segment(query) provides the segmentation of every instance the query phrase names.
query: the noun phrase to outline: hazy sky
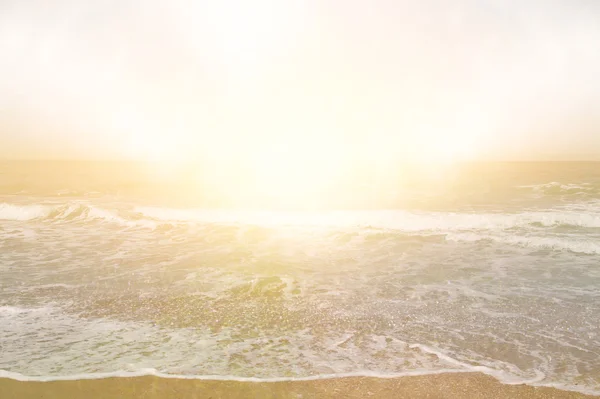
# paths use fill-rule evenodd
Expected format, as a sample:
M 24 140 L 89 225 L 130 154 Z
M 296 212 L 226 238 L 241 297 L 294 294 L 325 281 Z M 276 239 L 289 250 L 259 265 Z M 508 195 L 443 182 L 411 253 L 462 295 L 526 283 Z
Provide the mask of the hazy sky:
M 445 156 L 520 159 L 600 159 L 600 0 L 368 0 L 280 0 L 162 1 L 0 0 L 0 157 L 18 158 L 211 157 L 236 157 L 248 152 L 263 154 L 266 148 L 325 156 L 338 150 L 357 157 L 401 159 Z

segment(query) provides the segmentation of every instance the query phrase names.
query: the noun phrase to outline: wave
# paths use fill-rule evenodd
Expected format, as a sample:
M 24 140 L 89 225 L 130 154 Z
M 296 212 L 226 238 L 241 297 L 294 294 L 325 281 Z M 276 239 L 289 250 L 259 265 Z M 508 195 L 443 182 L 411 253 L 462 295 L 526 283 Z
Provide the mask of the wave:
M 5 306 L 0 306 L 0 316 L 4 317 L 17 315 L 22 314 L 29 314 L 35 312 L 47 313 L 54 309 L 50 307 L 23 308 L 14 306 L 3 305 Z
M 600 213 L 592 211 L 586 212 L 565 210 L 526 212 L 510 214 L 504 213 L 458 213 L 436 212 L 420 213 L 397 210 L 385 211 L 346 211 L 324 212 L 297 212 L 217 211 L 197 209 L 182 209 L 138 207 L 134 210 L 145 217 L 160 221 L 181 222 L 239 224 L 252 224 L 270 226 L 284 226 L 288 225 L 301 226 L 344 227 L 364 227 L 406 231 L 435 231 L 508 229 L 518 227 L 539 226 L 546 227 L 569 226 L 589 228 L 600 228 Z
M 399 210 L 347 211 L 312 212 L 250 211 L 189 209 L 149 207 L 136 207 L 132 210 L 110 209 L 81 202 L 72 202 L 61 204 L 41 204 L 19 205 L 4 203 L 0 204 L 0 220 L 25 221 L 38 220 L 56 222 L 106 222 L 126 227 L 142 227 L 154 229 L 161 225 L 194 224 L 253 225 L 269 227 L 280 227 L 287 226 L 333 228 L 367 228 L 400 231 L 410 233 L 423 232 L 490 231 L 499 231 L 515 229 L 555 228 L 560 227 L 587 228 L 600 228 L 600 209 L 595 205 L 583 208 L 571 209 L 567 208 L 542 211 L 529 211 L 518 213 L 463 213 L 441 212 L 412 212 Z
M 49 213 L 49 209 L 47 207 L 40 205 L 28 205 L 22 206 L 3 203 L 0 206 L 0 220 L 6 220 L 25 221 L 45 217 Z
M 513 235 L 498 235 L 470 233 L 453 233 L 447 235 L 446 239 L 450 241 L 476 242 L 481 241 L 491 241 L 500 243 L 525 247 L 563 251 L 564 250 L 576 253 L 591 255 L 600 254 L 600 245 L 597 241 L 587 240 L 581 240 L 567 239 L 560 237 L 521 236 Z
M 151 368 L 146 368 L 136 371 L 119 371 L 108 373 L 94 373 L 60 376 L 27 376 L 17 373 L 4 370 L 0 370 L 0 378 L 7 378 L 19 381 L 37 381 L 41 382 L 58 381 L 89 380 L 119 377 L 124 378 L 150 376 L 173 379 L 187 379 L 217 381 L 230 381 L 241 382 L 264 383 L 315 381 L 340 378 L 359 377 L 390 379 L 409 376 L 432 375 L 451 373 L 462 373 L 475 372 L 475 370 L 446 369 L 432 370 L 414 370 L 398 373 L 390 373 L 392 374 L 365 371 L 361 372 L 326 374 L 301 377 L 277 377 L 269 378 L 209 375 L 168 374 Z M 515 382 L 516 385 L 521 382 Z
M 438 351 L 433 350 L 423 345 L 417 344 L 409 346 L 445 359 L 461 368 L 449 368 L 430 370 L 410 370 L 394 373 L 384 373 L 373 371 L 363 371 L 342 373 L 322 374 L 300 377 L 273 377 L 269 378 L 245 377 L 229 375 L 197 375 L 164 373 L 152 368 L 142 368 L 136 371 L 119 371 L 103 373 L 87 373 L 57 376 L 29 376 L 18 373 L 0 369 L 0 378 L 4 378 L 22 382 L 80 381 L 113 378 L 132 378 L 148 376 L 169 379 L 256 383 L 306 382 L 328 380 L 344 378 L 361 378 L 392 379 L 415 376 L 425 376 L 445 374 L 480 373 L 490 376 L 502 383 L 508 385 L 519 385 L 524 384 L 532 386 L 549 387 L 567 391 L 577 392 L 588 395 L 599 395 L 600 391 L 581 386 L 558 383 L 543 383 L 545 375 L 539 371 L 534 379 L 522 379 L 485 366 L 475 366 L 452 359 Z
M 156 223 L 150 220 L 137 219 L 119 215 L 117 210 L 109 210 L 84 203 L 74 202 L 65 204 L 57 205 L 42 204 L 38 205 L 16 205 L 4 203 L 0 204 L 0 220 L 19 221 L 24 221 L 39 220 L 43 221 L 66 222 L 74 221 L 83 222 L 108 222 L 128 227 L 138 226 L 152 228 L 156 228 Z
M 575 195 L 582 196 L 595 194 L 600 192 L 600 188 L 590 183 L 573 184 L 575 183 L 566 184 L 558 182 L 549 182 L 549 183 L 530 185 L 517 186 L 517 188 L 524 189 L 528 189 L 536 193 L 546 195 L 544 196 L 561 195 Z
M 217 211 L 186 209 L 152 208 L 136 208 L 135 212 L 159 222 L 184 223 L 203 223 L 268 226 L 273 227 L 322 227 L 328 229 L 365 229 L 372 234 L 378 234 L 382 231 L 403 233 L 413 237 L 438 237 L 450 241 L 474 242 L 489 241 L 520 247 L 570 252 L 591 255 L 600 254 L 600 244 L 590 238 L 589 234 L 595 234 L 600 227 L 600 213 L 597 206 L 584 209 L 560 209 L 544 211 L 533 211 L 510 214 L 504 213 L 451 213 L 439 212 L 417 213 L 397 210 L 389 211 L 338 212 L 320 213 L 248 212 Z M 559 234 L 560 229 L 571 234 Z M 549 234 L 549 229 L 557 229 Z

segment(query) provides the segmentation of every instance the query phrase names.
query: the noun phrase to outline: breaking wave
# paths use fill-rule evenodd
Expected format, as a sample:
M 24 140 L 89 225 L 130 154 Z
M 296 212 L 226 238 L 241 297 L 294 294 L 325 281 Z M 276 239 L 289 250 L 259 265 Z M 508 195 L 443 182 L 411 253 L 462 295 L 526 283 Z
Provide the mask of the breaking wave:
M 23 221 L 35 219 L 44 217 L 48 214 L 50 210 L 46 207 L 41 205 L 31 205 L 21 206 L 4 203 L 0 204 L 0 220 L 8 220 Z
M 522 236 L 502 234 L 500 235 L 469 233 L 455 233 L 446 235 L 446 239 L 451 241 L 474 242 L 487 241 L 530 248 L 543 249 L 562 251 L 568 251 L 576 253 L 591 255 L 600 254 L 600 244 L 596 241 L 588 239 L 584 240 L 572 239 L 561 237 Z
M 36 205 L 16 205 L 4 203 L 0 204 L 0 220 L 15 221 L 31 221 L 35 220 L 42 221 L 65 222 L 109 222 L 124 226 L 133 226 L 156 227 L 156 223 L 149 220 L 143 220 L 120 215 L 117 210 L 110 210 L 83 203 L 72 202 L 72 203 L 57 205 L 42 204 Z
M 572 184 L 565 184 L 558 182 L 549 182 L 549 183 L 530 185 L 518 186 L 518 188 L 530 190 L 535 193 L 541 196 L 560 196 L 564 195 L 585 196 L 591 196 L 595 194 L 600 194 L 600 187 L 590 183 Z
M 145 217 L 160 221 L 208 223 L 247 224 L 274 226 L 296 225 L 301 226 L 344 227 L 365 227 L 413 232 L 421 231 L 486 230 L 508 229 L 522 227 L 547 227 L 568 226 L 588 228 L 600 228 L 600 213 L 593 208 L 587 212 L 563 210 L 513 213 L 458 213 L 436 212 L 420 213 L 397 210 L 383 211 L 366 211 L 302 212 L 295 213 L 283 212 L 248 212 L 216 211 L 196 209 L 179 209 L 139 207 L 134 210 Z
M 282 227 L 286 226 L 336 228 L 365 228 L 400 231 L 410 233 L 424 232 L 497 231 L 520 229 L 532 230 L 546 228 L 555 228 L 568 227 L 576 229 L 600 229 L 600 210 L 596 205 L 575 209 L 558 209 L 539 211 L 528 211 L 517 213 L 466 213 L 444 212 L 412 212 L 400 210 L 303 212 L 249 211 L 186 209 L 144 207 L 112 209 L 81 202 L 70 202 L 63 204 L 36 204 L 20 205 L 4 203 L 0 204 L 0 220 L 16 221 L 85 222 L 101 222 L 117 224 L 122 226 L 155 228 L 160 225 L 216 224 L 237 225 L 255 225 L 269 227 Z

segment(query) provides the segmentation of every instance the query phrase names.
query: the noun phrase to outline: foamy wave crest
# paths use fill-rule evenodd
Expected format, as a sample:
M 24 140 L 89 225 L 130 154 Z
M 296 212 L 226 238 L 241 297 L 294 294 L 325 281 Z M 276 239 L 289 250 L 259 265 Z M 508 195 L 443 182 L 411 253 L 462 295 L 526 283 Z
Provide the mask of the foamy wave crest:
M 106 222 L 116 224 L 127 227 L 139 227 L 156 228 L 157 224 L 151 220 L 133 219 L 129 219 L 120 215 L 114 210 L 109 210 L 84 203 L 75 202 L 71 203 L 58 205 L 24 205 L 0 204 L 0 220 L 25 221 L 36 220 L 45 221 L 68 222 Z
M 561 212 L 534 212 L 522 214 L 523 218 L 520 220 L 526 224 L 538 224 L 549 227 L 556 226 L 571 226 L 595 228 L 600 227 L 600 213 L 592 212 L 585 213 L 581 212 L 575 212 L 563 211 Z M 519 215 L 515 219 L 519 220 Z
M 475 372 L 475 370 L 440 369 L 438 370 L 413 370 L 400 373 L 382 373 L 366 371 L 361 372 L 347 373 L 324 374 L 304 377 L 279 377 L 267 378 L 245 377 L 222 375 L 200 375 L 174 374 L 164 373 L 152 368 L 145 368 L 137 371 L 120 371 L 109 373 L 97 373 L 81 374 L 61 376 L 28 376 L 17 373 L 4 370 L 0 370 L 0 378 L 7 378 L 19 381 L 37 381 L 41 382 L 58 381 L 88 380 L 110 378 L 124 378 L 150 376 L 154 376 L 162 378 L 214 381 L 228 381 L 241 382 L 264 383 L 315 381 L 342 378 L 359 377 L 389 379 L 411 376 L 436 375 L 438 374 Z M 515 384 L 522 383 L 517 381 Z
M 115 223 L 123 226 L 132 227 L 143 227 L 155 229 L 158 226 L 155 222 L 147 220 L 129 220 L 111 211 L 104 209 L 91 206 L 87 215 L 89 218 L 98 221 L 103 221 Z
M 145 217 L 160 221 L 237 224 L 250 224 L 272 226 L 284 226 L 289 225 L 351 228 L 352 227 L 366 227 L 405 231 L 410 232 L 429 231 L 484 230 L 498 230 L 539 225 L 544 227 L 569 226 L 592 228 L 600 228 L 600 212 L 579 212 L 564 210 L 560 211 L 526 212 L 512 214 L 498 213 L 457 213 L 437 212 L 419 213 L 396 210 L 390 211 L 354 211 L 312 212 L 220 211 L 193 209 L 179 209 L 139 207 L 134 210 Z
M 63 205 L 55 207 L 46 219 L 69 221 L 90 221 L 94 220 L 103 221 L 110 221 L 122 224 L 127 224 L 127 221 L 110 211 L 106 210 L 82 203 L 70 203 L 72 204 Z
M 157 227 L 156 223 L 150 220 L 136 219 L 129 219 L 121 215 L 115 210 L 110 210 L 86 204 L 74 204 L 61 208 L 55 218 L 56 219 L 69 220 L 74 220 L 83 222 L 90 221 L 115 224 L 126 227 L 144 227 L 153 229 Z
M 305 382 L 327 380 L 343 378 L 361 378 L 392 379 L 415 376 L 424 376 L 446 374 L 483 373 L 496 379 L 503 384 L 512 385 L 524 384 L 533 386 L 548 387 L 590 395 L 598 395 L 600 391 L 581 386 L 557 383 L 545 383 L 543 372 L 539 372 L 534 379 L 524 379 L 483 366 L 473 366 L 452 359 L 457 366 L 463 368 L 453 368 L 430 370 L 408 370 L 403 372 L 389 373 L 384 373 L 373 371 L 365 371 L 341 373 L 321 374 L 304 377 L 275 377 L 269 378 L 243 377 L 231 375 L 204 375 L 172 374 L 161 372 L 153 368 L 141 368 L 135 371 L 118 371 L 106 373 L 88 373 L 58 376 L 29 376 L 18 373 L 0 369 L 0 378 L 5 378 L 23 382 L 79 381 L 112 378 L 130 378 L 151 376 L 168 379 L 258 383 Z M 410 347 L 418 348 L 447 359 L 451 358 L 424 346 L 417 344 Z
M 558 227 L 563 226 L 581 228 L 600 228 L 600 212 L 594 207 L 587 209 L 562 209 L 513 213 L 461 213 L 439 212 L 413 212 L 398 210 L 305 212 L 181 209 L 150 207 L 137 207 L 132 211 L 105 208 L 83 202 L 73 202 L 54 206 L 47 204 L 23 205 L 0 204 L 0 220 L 11 220 L 18 221 L 41 220 L 61 222 L 106 222 L 128 227 L 144 227 L 153 229 L 160 225 L 171 224 L 220 224 L 253 225 L 272 227 L 291 226 L 333 228 L 368 228 L 394 230 L 411 233 L 424 232 L 448 232 L 482 230 L 495 231 L 522 228 Z
M 563 195 L 567 194 L 576 195 L 581 195 L 597 193 L 599 189 L 590 183 L 574 184 L 563 184 L 559 182 L 551 182 L 543 184 L 518 186 L 518 188 L 525 189 L 529 189 L 537 193 L 548 195 Z
M 53 309 L 49 307 L 43 308 L 22 308 L 13 306 L 9 306 L 5 305 L 6 306 L 0 306 L 0 317 L 8 317 L 22 314 L 26 314 L 35 312 L 39 312 L 46 313 Z
M 51 208 L 45 206 L 39 205 L 15 205 L 4 203 L 0 204 L 0 220 L 6 220 L 23 221 L 30 220 L 47 216 L 50 212 Z
M 446 239 L 452 241 L 464 241 L 468 242 L 487 241 L 491 241 L 506 244 L 532 248 L 556 250 L 563 251 L 567 251 L 589 255 L 600 254 L 600 244 L 595 241 L 589 240 L 579 240 L 567 239 L 559 237 L 520 236 L 512 235 L 498 235 L 470 233 L 455 233 L 446 235 Z

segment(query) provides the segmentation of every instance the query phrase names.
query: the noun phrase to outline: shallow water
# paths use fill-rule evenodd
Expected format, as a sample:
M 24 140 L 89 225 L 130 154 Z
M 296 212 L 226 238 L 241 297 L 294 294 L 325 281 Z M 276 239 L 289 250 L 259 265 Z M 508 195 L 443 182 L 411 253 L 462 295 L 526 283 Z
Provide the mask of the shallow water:
M 483 371 L 505 382 L 528 382 L 600 394 L 600 164 L 488 164 L 461 168 L 420 185 L 404 178 L 393 196 L 361 196 L 353 205 L 307 210 L 214 209 L 199 196 L 165 197 L 166 188 L 132 185 L 140 176 L 120 174 L 112 180 L 83 167 L 65 178 L 67 172 L 54 164 L 42 175 L 40 167 L 3 164 L 0 185 L 0 370 L 16 375 L 51 378 L 112 373 L 156 372 L 169 374 L 272 378 L 304 378 L 327 375 L 396 375 L 450 371 Z M 180 183 L 169 182 L 170 191 Z

